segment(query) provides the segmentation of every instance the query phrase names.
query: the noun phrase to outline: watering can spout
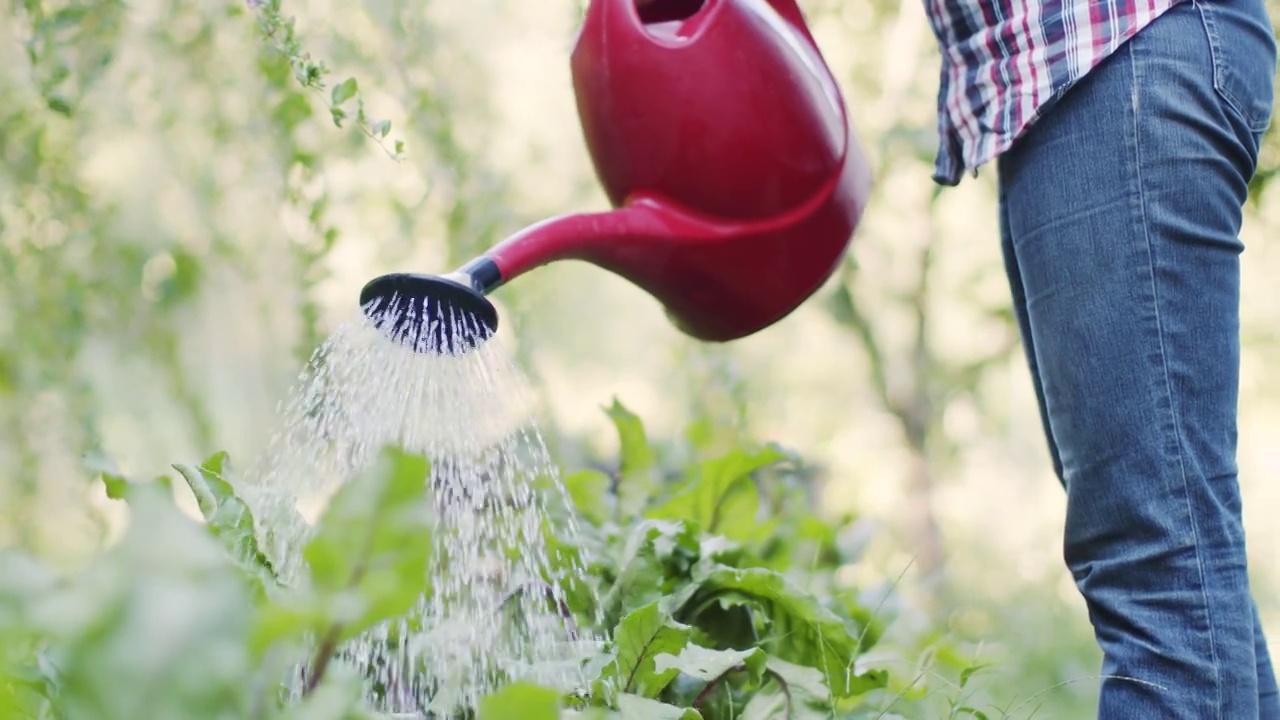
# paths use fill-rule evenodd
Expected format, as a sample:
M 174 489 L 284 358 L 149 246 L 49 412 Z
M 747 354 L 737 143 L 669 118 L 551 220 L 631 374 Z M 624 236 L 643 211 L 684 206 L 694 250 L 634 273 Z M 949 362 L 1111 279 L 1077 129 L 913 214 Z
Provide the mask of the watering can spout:
M 595 174 L 612 208 L 601 212 L 564 215 L 527 227 L 448 276 L 393 274 L 374 279 L 362 292 L 362 304 L 373 318 L 398 298 L 412 313 L 387 325 L 396 338 L 413 346 L 464 351 L 488 339 L 497 329 L 497 314 L 486 295 L 535 267 L 565 259 L 586 261 L 629 280 L 657 298 L 679 330 L 704 341 L 730 341 L 762 330 L 791 313 L 830 277 L 856 230 L 870 191 L 870 170 L 851 129 L 844 101 L 795 0 L 591 0 L 570 59 L 578 115 Z

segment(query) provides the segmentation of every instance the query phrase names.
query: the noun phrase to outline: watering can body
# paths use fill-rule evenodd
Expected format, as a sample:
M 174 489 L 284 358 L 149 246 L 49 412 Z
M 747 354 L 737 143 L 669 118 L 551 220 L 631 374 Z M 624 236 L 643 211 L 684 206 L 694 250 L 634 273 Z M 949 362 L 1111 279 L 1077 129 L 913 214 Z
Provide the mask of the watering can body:
M 625 278 L 658 299 L 677 328 L 702 341 L 730 341 L 760 331 L 791 313 L 829 278 L 850 243 L 870 194 L 870 170 L 850 125 L 843 98 L 794 0 L 592 0 L 574 45 L 571 68 L 579 118 L 594 169 L 612 207 L 605 211 L 563 215 L 527 227 L 445 278 L 482 296 L 538 266 L 565 259 L 586 261 Z M 475 304 L 471 309 L 490 332 L 496 329 L 496 310 Z M 391 293 L 397 283 L 383 282 L 380 292 Z
M 704 341 L 730 341 L 756 332 L 784 318 L 826 281 L 847 248 L 870 194 L 870 171 L 850 126 L 841 94 L 793 0 L 651 0 L 645 13 L 633 0 L 594 0 L 587 12 L 570 60 L 580 122 L 595 171 L 614 209 L 604 213 L 570 215 L 539 223 L 489 252 L 504 280 L 553 259 L 582 259 L 624 277 L 657 298 L 680 330 Z
M 646 22 L 632 0 L 598 0 L 590 8 L 571 57 L 575 94 L 586 143 L 603 187 L 614 206 L 623 206 L 634 192 L 651 191 L 714 218 L 729 220 L 765 220 L 798 208 L 824 189 L 840 168 L 849 138 L 840 96 L 804 26 L 791 24 L 764 0 L 674 0 L 668 4 L 702 7 L 685 21 Z M 651 0 L 649 7 L 662 7 L 664 0 Z

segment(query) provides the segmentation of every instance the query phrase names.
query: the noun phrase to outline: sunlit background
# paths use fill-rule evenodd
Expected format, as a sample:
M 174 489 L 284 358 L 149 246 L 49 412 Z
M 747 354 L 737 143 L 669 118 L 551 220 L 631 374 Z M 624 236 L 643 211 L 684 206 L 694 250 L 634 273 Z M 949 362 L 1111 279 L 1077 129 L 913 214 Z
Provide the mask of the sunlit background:
M 574 0 L 287 0 L 302 52 L 330 67 L 329 87 L 354 76 L 370 128 L 385 118 L 392 128 L 380 144 L 350 122 L 334 127 L 324 92 L 303 89 L 241 0 L 73 0 L 11 3 L 0 24 L 0 386 L 2 408 L 0 544 L 23 546 L 71 566 L 99 546 L 120 512 L 92 486 L 81 457 L 93 449 L 131 473 L 150 476 L 224 448 L 246 465 L 273 430 L 275 408 L 316 343 L 353 314 L 362 283 L 383 271 L 447 271 L 530 222 L 559 213 L 607 207 L 582 144 L 567 61 L 584 3 Z M 1082 606 L 1059 558 L 1063 495 L 1049 465 L 1032 390 L 1011 320 L 998 246 L 992 169 L 940 194 L 931 182 L 938 54 L 918 0 L 802 1 L 876 169 L 877 190 L 847 263 L 818 295 L 781 324 L 725 347 L 700 344 L 676 332 L 652 298 L 602 270 L 572 262 L 541 269 L 498 291 L 503 341 L 539 393 L 541 424 L 560 464 L 569 471 L 614 453 L 612 429 L 601 409 L 616 397 L 641 415 L 656 438 L 675 437 L 694 417 L 709 416 L 751 437 L 785 443 L 819 467 L 824 508 L 856 514 L 871 532 L 870 560 L 849 569 L 850 579 L 869 587 L 894 582 L 907 604 L 894 625 L 896 643 L 922 653 L 942 637 L 993 662 L 981 681 L 991 703 L 1009 710 L 1043 705 L 1038 717 L 1084 717 L 1093 708 L 1099 659 Z M 1280 200 L 1267 181 L 1280 158 L 1270 139 L 1246 228 L 1240 470 L 1256 586 L 1276 649 L 1280 643 L 1280 529 L 1269 516 L 1280 506 L 1280 277 Z

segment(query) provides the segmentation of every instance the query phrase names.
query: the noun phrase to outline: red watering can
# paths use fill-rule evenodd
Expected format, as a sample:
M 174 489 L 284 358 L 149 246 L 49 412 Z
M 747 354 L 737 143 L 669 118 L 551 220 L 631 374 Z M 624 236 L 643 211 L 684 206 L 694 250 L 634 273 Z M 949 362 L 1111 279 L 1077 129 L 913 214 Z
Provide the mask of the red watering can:
M 787 316 L 827 281 L 848 246 L 870 194 L 870 171 L 852 130 L 840 92 L 794 0 L 592 0 L 572 53 L 571 68 L 580 120 L 595 170 L 614 209 L 603 212 L 564 215 L 527 227 L 449 275 L 387 274 L 368 282 L 359 298 L 366 314 L 394 338 L 420 351 L 460 353 L 493 336 L 498 326 L 497 312 L 485 295 L 539 265 L 566 259 L 585 261 L 624 277 L 659 300 L 676 327 L 704 341 L 729 341 L 755 333 Z

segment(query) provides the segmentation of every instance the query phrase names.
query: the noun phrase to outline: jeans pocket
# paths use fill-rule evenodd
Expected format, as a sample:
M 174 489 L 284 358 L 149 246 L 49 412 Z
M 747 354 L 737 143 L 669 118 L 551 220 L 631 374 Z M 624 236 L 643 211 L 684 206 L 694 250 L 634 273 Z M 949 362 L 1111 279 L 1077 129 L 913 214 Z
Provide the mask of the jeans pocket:
M 1204 24 L 1212 57 L 1214 87 L 1221 99 L 1255 134 L 1267 130 L 1272 120 L 1274 101 L 1274 80 L 1277 68 L 1277 47 L 1271 22 L 1263 0 L 1193 0 L 1199 11 Z

